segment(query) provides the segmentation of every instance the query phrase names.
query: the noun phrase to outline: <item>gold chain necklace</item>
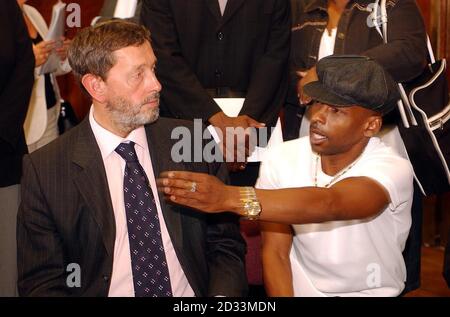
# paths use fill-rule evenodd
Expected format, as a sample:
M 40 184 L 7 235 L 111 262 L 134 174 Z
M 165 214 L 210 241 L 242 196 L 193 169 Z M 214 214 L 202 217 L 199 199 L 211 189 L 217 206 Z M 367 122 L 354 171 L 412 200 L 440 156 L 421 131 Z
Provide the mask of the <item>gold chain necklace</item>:
M 328 188 L 332 185 L 333 185 L 336 180 L 350 170 L 358 161 L 361 157 L 364 151 L 359 155 L 360 156 L 351 163 L 342 169 L 336 174 L 333 177 L 327 184 L 322 187 L 327 188 Z M 314 183 L 314 187 L 318 187 L 317 179 L 318 171 L 319 159 L 322 157 L 318 154 L 316 154 L 315 166 Z

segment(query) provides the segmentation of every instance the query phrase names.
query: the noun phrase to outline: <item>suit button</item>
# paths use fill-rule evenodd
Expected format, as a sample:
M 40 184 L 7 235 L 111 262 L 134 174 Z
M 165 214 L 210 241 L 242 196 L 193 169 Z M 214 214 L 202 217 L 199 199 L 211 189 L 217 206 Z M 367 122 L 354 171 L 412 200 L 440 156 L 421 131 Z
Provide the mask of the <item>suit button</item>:
M 345 34 L 341 32 L 339 32 L 338 35 L 337 35 L 340 40 L 343 40 L 345 38 Z
M 217 38 L 219 41 L 223 40 L 224 36 L 223 32 L 219 31 L 217 34 Z
M 105 275 L 103 275 L 103 280 L 106 282 L 110 281 L 109 280 L 109 276 Z
M 222 72 L 220 70 L 216 69 L 214 73 L 216 78 L 218 78 L 222 76 Z

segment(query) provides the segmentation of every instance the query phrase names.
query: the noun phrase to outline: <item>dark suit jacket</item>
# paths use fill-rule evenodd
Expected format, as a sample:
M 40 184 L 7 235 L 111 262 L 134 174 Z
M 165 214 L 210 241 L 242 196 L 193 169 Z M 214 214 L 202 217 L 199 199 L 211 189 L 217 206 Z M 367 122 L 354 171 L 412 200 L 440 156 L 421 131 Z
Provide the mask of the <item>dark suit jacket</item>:
M 161 110 L 164 115 L 186 119 L 201 118 L 205 121 L 221 110 L 204 88 L 228 87 L 233 90 L 246 92 L 246 98 L 241 114 L 246 114 L 269 125 L 274 124 L 284 99 L 287 86 L 287 62 L 289 50 L 290 26 L 290 9 L 289 0 L 229 0 L 222 18 L 217 0 L 144 0 L 142 4 L 141 21 L 152 33 L 152 45 L 158 59 L 157 68 L 158 78 L 163 85 Z
M 0 37 L 1 41 L 0 56 L 0 187 L 8 186 L 19 183 L 21 174 L 22 155 L 27 152 L 23 128 L 34 81 L 34 65 L 35 61 L 32 49 L 32 44 L 30 39 L 24 22 L 22 13 L 15 0 L 2 0 L 0 3 Z
M 81 124 L 44 148 L 24 157 L 24 171 L 22 181 L 22 201 L 18 216 L 18 254 L 19 294 L 25 296 L 107 296 L 112 272 L 115 231 L 115 220 L 104 167 L 99 149 L 87 118 Z M 246 280 L 244 264 L 245 245 L 239 232 L 236 218 L 229 213 L 220 214 L 212 216 L 165 203 L 160 196 L 165 222 L 178 258 L 189 282 L 197 296 L 212 296 L 220 294 L 227 296 L 242 296 L 246 294 Z M 222 179 L 226 178 L 226 167 L 218 163 L 174 163 L 171 159 L 171 147 L 177 140 L 171 140 L 171 131 L 176 126 L 187 126 L 191 128 L 192 124 L 185 121 L 161 118 L 146 128 L 155 176 L 166 170 L 188 170 L 212 174 Z M 78 263 L 81 268 L 81 288 L 67 288 L 66 283 L 66 268 L 69 263 Z

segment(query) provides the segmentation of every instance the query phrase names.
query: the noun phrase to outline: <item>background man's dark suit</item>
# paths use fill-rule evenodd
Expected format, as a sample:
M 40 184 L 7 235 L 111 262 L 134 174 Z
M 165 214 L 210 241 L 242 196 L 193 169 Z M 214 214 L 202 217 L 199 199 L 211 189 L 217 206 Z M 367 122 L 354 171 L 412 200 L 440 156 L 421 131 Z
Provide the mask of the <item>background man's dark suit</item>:
M 287 82 L 285 78 L 289 48 L 290 26 L 289 0 L 229 0 L 222 18 L 217 0 L 143 0 L 140 20 L 151 32 L 153 46 L 158 62 L 157 70 L 158 78 L 165 88 L 162 92 L 161 105 L 162 115 L 185 119 L 202 118 L 206 121 L 220 110 L 204 88 L 226 87 L 235 91 L 244 92 L 246 99 L 241 113 L 249 116 L 258 121 L 270 125 L 274 124 L 285 96 Z
M 30 39 L 23 18 L 22 13 L 15 0 L 6 0 L 0 2 L 0 37 L 2 45 L 0 59 L 0 173 L 0 187 L 4 187 L 16 184 L 20 182 L 22 157 L 27 151 L 23 128 L 34 81 L 34 65 L 35 61 L 32 49 L 32 43 Z
M 103 161 L 88 120 L 86 118 L 81 124 L 46 147 L 24 158 L 24 173 L 22 181 L 22 201 L 18 218 L 18 242 L 19 294 L 27 296 L 79 295 L 88 296 L 107 296 L 111 280 L 115 234 L 115 221 Z M 245 245 L 239 233 L 237 219 L 228 213 L 212 218 L 185 208 L 166 204 L 160 196 L 166 225 L 181 265 L 192 288 L 197 296 L 223 295 L 228 296 L 243 296 L 247 289 L 244 264 Z M 179 120 L 161 118 L 146 127 L 147 136 L 155 176 L 166 170 L 188 170 L 213 174 L 222 179 L 227 177 L 226 167 L 218 163 L 175 163 L 171 161 L 171 147 L 178 140 L 170 140 L 173 127 L 193 124 Z M 78 263 L 81 267 L 81 288 L 66 288 L 66 266 L 70 263 Z

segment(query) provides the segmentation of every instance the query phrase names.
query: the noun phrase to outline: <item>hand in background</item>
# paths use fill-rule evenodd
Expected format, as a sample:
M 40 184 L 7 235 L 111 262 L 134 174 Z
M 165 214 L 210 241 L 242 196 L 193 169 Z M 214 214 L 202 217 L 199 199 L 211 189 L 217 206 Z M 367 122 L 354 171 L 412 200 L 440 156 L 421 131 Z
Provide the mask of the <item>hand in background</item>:
M 54 40 L 50 40 L 48 41 L 42 41 L 37 44 L 38 45 L 33 45 L 33 51 L 35 58 L 35 67 L 41 66 L 42 65 L 46 62 L 51 52 L 55 46 L 55 42 Z
M 55 50 L 56 53 L 59 57 L 61 61 L 64 61 L 67 57 L 67 53 L 71 40 L 64 37 L 62 37 L 60 43 L 63 45 L 59 45 Z
M 299 80 L 297 86 L 297 95 L 299 99 L 299 103 L 301 106 L 309 104 L 311 102 L 311 98 L 305 94 L 304 95 L 303 88 L 307 83 L 315 81 L 318 81 L 318 77 L 317 75 L 316 68 L 315 66 L 304 72 L 300 71 L 296 72 L 299 78 Z
M 241 115 L 237 117 L 229 117 L 222 112 L 219 112 L 211 117 L 209 121 L 215 128 L 220 130 L 219 137 L 220 135 L 221 140 L 220 144 L 223 156 L 227 164 L 228 170 L 233 171 L 244 170 L 246 166 L 246 159 L 253 151 L 256 145 L 256 142 L 252 142 L 253 140 L 250 136 L 252 129 L 250 128 L 260 128 L 265 127 L 265 123 L 261 123 L 246 115 Z

